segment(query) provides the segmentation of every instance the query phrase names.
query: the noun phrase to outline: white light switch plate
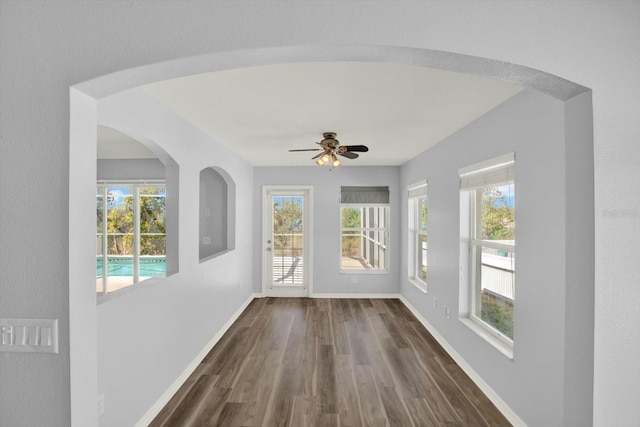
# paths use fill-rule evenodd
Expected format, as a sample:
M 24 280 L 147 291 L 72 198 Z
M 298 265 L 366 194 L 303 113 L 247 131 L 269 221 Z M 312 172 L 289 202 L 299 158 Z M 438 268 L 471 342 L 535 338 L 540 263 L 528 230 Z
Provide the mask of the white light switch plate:
M 58 353 L 58 319 L 32 319 L 10 318 L 0 318 L 0 352 L 27 352 Z

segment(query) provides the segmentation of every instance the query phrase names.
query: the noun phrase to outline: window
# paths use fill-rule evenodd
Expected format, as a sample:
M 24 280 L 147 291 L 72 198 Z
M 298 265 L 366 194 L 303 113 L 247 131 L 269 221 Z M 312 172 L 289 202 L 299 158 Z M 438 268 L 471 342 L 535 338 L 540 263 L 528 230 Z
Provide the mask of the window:
M 164 182 L 148 181 L 141 183 L 119 182 L 106 182 L 98 183 L 96 200 L 97 204 L 96 263 L 96 289 L 98 294 L 106 294 L 152 277 L 166 274 L 166 192 Z
M 408 193 L 408 214 L 409 236 L 409 271 L 408 273 L 409 281 L 423 291 L 426 292 L 427 273 L 427 222 L 428 218 L 427 213 L 427 185 L 425 181 L 409 186 Z
M 342 187 L 341 200 L 341 272 L 357 272 L 384 273 L 388 272 L 389 210 L 389 194 L 388 187 Z
M 494 159 L 460 170 L 461 198 L 469 197 L 469 283 L 469 317 L 511 345 L 513 341 L 513 319 L 515 296 L 515 212 L 514 153 Z

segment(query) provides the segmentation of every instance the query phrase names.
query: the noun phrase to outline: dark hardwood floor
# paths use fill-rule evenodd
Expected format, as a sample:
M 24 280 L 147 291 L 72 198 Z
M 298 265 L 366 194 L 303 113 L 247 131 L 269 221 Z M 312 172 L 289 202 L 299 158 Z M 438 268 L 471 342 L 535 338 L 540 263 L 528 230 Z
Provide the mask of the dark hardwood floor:
M 391 299 L 325 299 L 267 298 L 253 301 L 154 420 L 151 426 L 391 426 L 505 426 L 511 425 L 400 301 Z

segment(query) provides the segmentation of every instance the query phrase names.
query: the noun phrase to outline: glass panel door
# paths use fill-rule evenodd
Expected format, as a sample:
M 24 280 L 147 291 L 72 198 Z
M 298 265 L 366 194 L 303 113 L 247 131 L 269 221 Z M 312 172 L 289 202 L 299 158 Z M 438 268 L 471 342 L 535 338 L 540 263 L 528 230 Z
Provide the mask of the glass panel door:
M 307 264 L 309 250 L 308 221 L 309 212 L 308 205 L 308 190 L 273 189 L 266 192 L 264 213 L 267 217 L 265 223 L 265 262 L 266 266 L 265 271 L 266 296 L 309 296 L 309 276 Z

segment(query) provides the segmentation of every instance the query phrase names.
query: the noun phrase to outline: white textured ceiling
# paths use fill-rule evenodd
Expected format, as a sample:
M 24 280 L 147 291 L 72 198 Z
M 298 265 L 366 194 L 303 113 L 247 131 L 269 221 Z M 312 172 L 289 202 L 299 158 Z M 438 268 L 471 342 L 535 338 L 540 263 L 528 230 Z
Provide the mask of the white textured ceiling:
M 143 86 L 144 91 L 252 164 L 258 166 L 293 165 L 314 165 L 310 159 L 315 153 L 288 153 L 289 149 L 315 148 L 326 131 L 337 132 L 339 141 L 344 145 L 365 144 L 371 149 L 356 160 L 343 159 L 344 165 L 400 165 L 457 131 L 522 90 L 521 86 L 477 76 L 428 68 L 394 64 L 355 62 L 315 62 L 259 66 L 197 75 L 174 79 Z

